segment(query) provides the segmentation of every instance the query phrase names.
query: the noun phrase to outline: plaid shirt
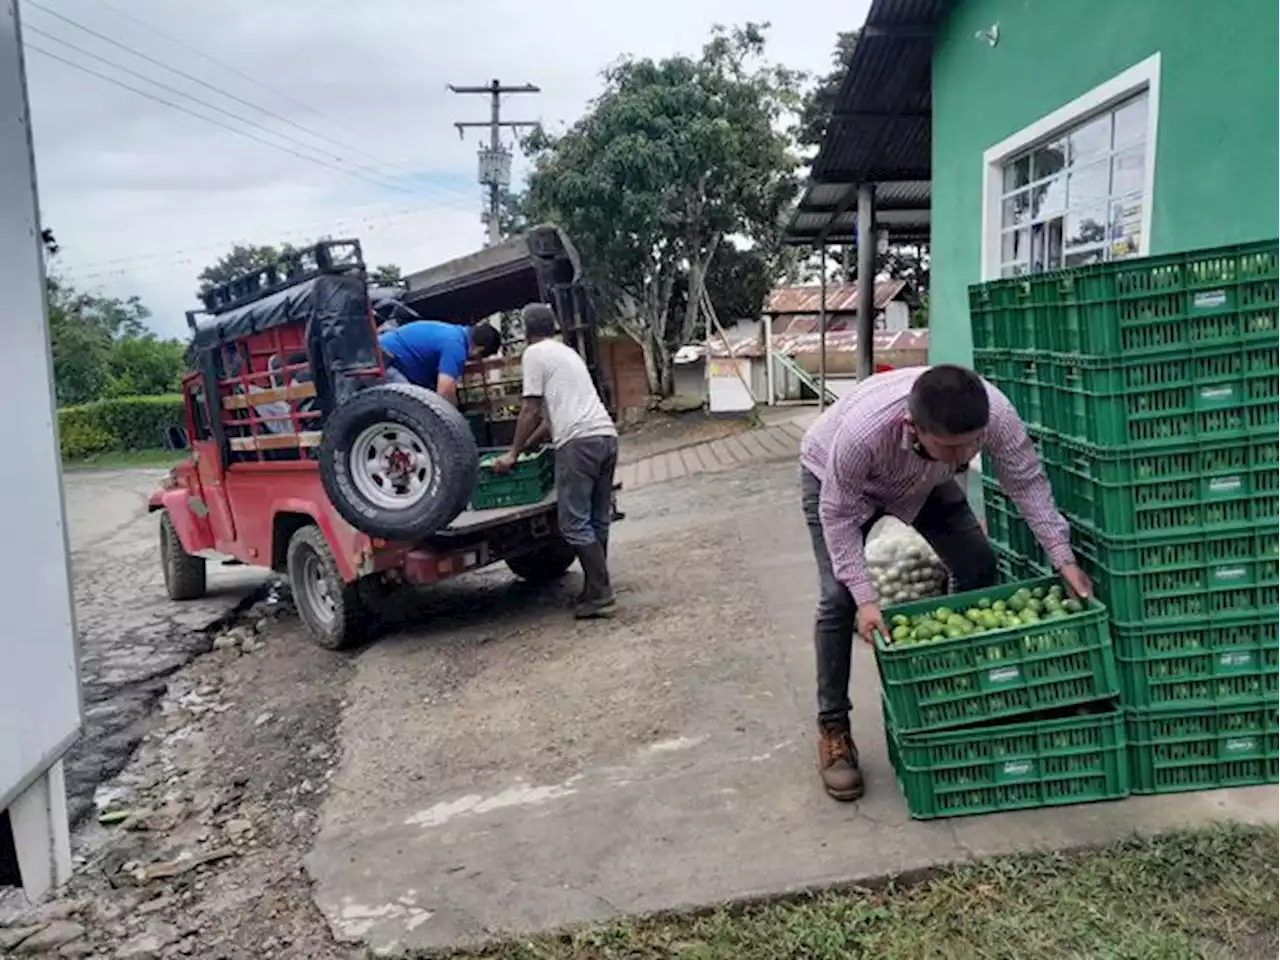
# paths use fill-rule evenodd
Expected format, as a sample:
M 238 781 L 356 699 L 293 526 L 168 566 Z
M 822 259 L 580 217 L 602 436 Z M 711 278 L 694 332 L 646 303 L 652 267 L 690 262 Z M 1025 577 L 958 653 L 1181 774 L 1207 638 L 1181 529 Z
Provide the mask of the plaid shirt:
M 875 375 L 829 408 L 806 432 L 800 452 L 801 463 L 821 481 L 820 518 L 836 577 L 849 588 L 857 604 L 877 603 L 878 596 L 866 565 L 861 528 L 879 509 L 910 524 L 918 514 L 931 490 L 963 473 L 968 467 L 932 461 L 916 453 L 914 430 L 905 422 L 908 396 L 916 378 L 928 368 L 920 367 Z M 984 381 L 990 400 L 990 418 L 980 445 L 994 466 L 1000 484 L 1014 502 L 1057 570 L 1074 562 L 1067 523 L 1055 507 L 1051 489 L 1024 426 L 1013 405 L 998 389 Z

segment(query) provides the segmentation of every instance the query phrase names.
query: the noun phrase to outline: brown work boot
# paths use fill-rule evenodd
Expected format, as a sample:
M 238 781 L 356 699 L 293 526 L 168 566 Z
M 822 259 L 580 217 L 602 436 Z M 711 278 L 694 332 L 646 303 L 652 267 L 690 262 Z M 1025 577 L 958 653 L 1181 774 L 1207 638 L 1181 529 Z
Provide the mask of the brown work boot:
M 852 801 L 862 797 L 864 790 L 863 778 L 859 769 L 857 749 L 850 732 L 849 722 L 847 718 L 819 720 L 819 760 L 820 774 L 826 792 L 835 799 L 841 801 Z

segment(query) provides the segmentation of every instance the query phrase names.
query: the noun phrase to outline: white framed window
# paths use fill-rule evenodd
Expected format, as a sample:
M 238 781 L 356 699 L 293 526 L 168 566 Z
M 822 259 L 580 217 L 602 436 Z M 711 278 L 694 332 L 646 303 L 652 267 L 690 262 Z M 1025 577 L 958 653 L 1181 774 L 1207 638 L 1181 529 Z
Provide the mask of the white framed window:
M 1156 54 L 984 152 L 982 280 L 1027 274 L 1147 254 L 1149 248 L 1159 90 L 1160 54 Z

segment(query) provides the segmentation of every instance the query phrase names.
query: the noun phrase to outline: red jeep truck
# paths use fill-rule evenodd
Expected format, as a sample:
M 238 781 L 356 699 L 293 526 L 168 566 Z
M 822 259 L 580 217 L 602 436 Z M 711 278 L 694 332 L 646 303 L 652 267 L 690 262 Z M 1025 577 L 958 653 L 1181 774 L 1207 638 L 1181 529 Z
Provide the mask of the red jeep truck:
M 512 405 L 519 402 L 518 376 L 502 381 L 503 361 L 467 369 L 458 410 L 428 389 L 386 382 L 364 265 L 357 241 L 327 241 L 292 255 L 288 261 L 220 285 L 204 298 L 206 311 L 187 314 L 192 335 L 183 387 L 191 457 L 170 472 L 148 503 L 160 515 L 160 548 L 167 592 L 176 601 L 204 595 L 208 560 L 218 558 L 286 573 L 301 618 L 321 645 L 336 649 L 358 644 L 374 621 L 376 599 L 397 583 L 428 584 L 500 561 L 525 580 L 549 583 L 565 574 L 575 555 L 557 532 L 555 492 L 532 504 L 484 511 L 467 507 L 478 478 L 479 438 L 496 447 L 512 442 Z M 535 300 L 553 305 L 566 342 L 582 353 L 600 386 L 594 311 L 579 278 L 577 254 L 558 228 L 540 227 L 521 237 L 410 277 L 394 311 L 397 321 L 428 316 L 467 324 Z

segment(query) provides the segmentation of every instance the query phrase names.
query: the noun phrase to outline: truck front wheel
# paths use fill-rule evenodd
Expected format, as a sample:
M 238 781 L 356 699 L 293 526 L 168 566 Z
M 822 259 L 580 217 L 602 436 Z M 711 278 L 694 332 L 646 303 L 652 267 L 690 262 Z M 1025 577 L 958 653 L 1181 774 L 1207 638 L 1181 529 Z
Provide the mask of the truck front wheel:
M 204 559 L 187 553 L 183 547 L 169 513 L 165 510 L 160 517 L 160 549 L 165 588 L 171 600 L 180 601 L 199 599 L 206 595 L 207 587 L 206 563 Z
M 313 525 L 298 529 L 289 540 L 286 557 L 287 572 L 295 603 L 301 618 L 319 645 L 330 650 L 346 649 L 360 642 L 371 615 L 355 583 L 346 583 L 338 569 L 332 553 L 321 530 Z
M 516 576 L 535 584 L 548 583 L 558 579 L 564 575 L 575 560 L 575 553 L 572 547 L 562 539 L 557 538 L 529 552 L 508 558 L 505 563 Z

